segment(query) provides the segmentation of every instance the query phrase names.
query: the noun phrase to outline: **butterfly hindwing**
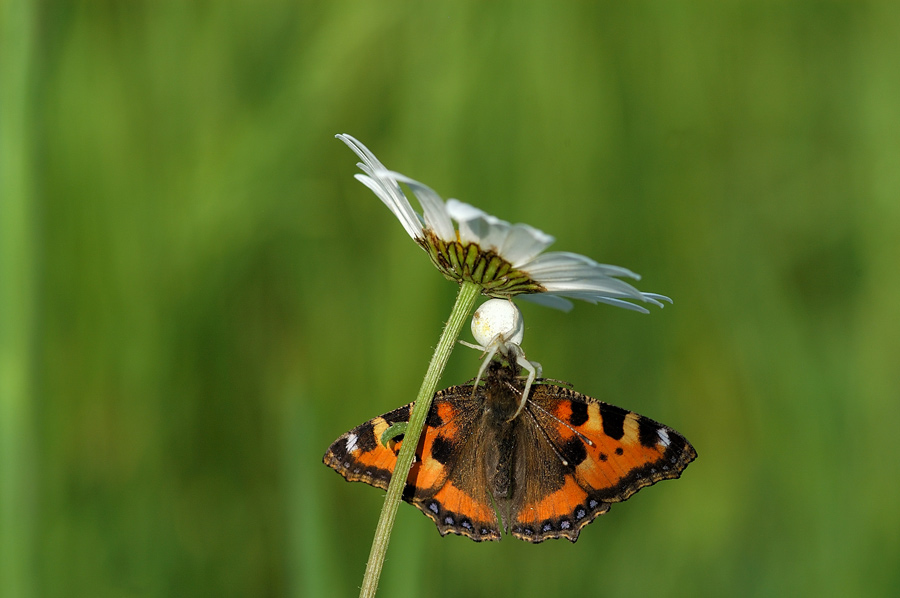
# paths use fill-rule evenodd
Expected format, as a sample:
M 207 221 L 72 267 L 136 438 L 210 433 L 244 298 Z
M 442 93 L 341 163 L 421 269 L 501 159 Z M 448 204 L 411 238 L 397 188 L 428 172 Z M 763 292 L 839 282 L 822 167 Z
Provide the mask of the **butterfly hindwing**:
M 558 433 L 547 424 L 542 425 L 536 414 L 540 411 L 530 402 L 523 411 L 516 432 L 515 453 L 513 459 L 516 474 L 510 499 L 498 503 L 508 531 L 517 538 L 534 543 L 541 542 L 546 539 L 564 537 L 574 542 L 577 538 L 581 528 L 609 508 L 609 504 L 601 501 L 591 501 L 588 492 L 575 481 L 573 464 L 580 459 L 573 447 L 560 440 Z
M 493 510 L 481 468 L 477 467 L 476 435 L 484 397 L 474 394 L 472 385 L 447 388 L 436 394 L 417 447 L 415 459 L 403 491 L 403 500 L 414 505 L 435 522 L 441 534 L 454 533 L 468 536 L 475 541 L 500 539 L 499 523 Z M 381 438 L 393 423 L 408 422 L 412 403 L 362 424 L 338 438 L 327 451 L 323 461 L 349 481 L 361 481 L 382 489 L 387 489 L 403 440 L 402 434 L 383 443 Z

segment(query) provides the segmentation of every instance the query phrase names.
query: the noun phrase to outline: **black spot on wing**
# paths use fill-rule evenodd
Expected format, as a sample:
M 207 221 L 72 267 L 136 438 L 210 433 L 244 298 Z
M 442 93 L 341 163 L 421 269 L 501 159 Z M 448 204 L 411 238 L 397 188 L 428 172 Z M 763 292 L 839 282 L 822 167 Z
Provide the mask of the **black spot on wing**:
M 432 404 L 430 411 L 426 419 L 426 425 L 430 427 L 438 427 L 444 424 L 443 419 L 439 416 L 436 402 Z
M 348 453 L 346 449 L 346 438 L 342 436 L 330 446 L 323 459 L 324 464 L 329 464 L 329 460 L 333 460 L 338 463 L 342 463 L 348 460 Z
M 412 502 L 413 497 L 415 493 L 416 489 L 415 485 L 407 482 L 404 487 L 402 495 L 402 499 L 407 502 Z
M 374 427 L 373 423 L 371 421 L 365 423 L 358 427 L 355 433 L 357 434 L 357 440 L 356 445 L 361 451 L 366 452 L 371 451 L 378 447 L 378 442 L 375 436 Z
M 454 445 L 443 436 L 437 435 L 432 443 L 431 452 L 431 456 L 441 464 L 446 464 L 450 459 L 453 453 Z
M 565 443 L 561 449 L 561 453 L 568 463 L 570 467 L 575 467 L 584 461 L 587 457 L 587 453 L 583 442 L 578 437 L 572 437 Z
M 571 404 L 571 413 L 569 419 L 570 424 L 577 427 L 583 425 L 588 419 L 588 407 L 587 403 L 572 401 Z
M 625 410 L 615 406 L 607 404 L 600 404 L 600 411 L 604 433 L 616 440 L 620 440 L 624 435 L 624 421 L 629 412 Z
M 365 469 L 366 475 L 367 477 L 371 477 L 375 482 L 380 482 L 380 486 L 386 488 L 392 476 L 392 472 L 385 469 L 377 468 L 373 466 Z
M 685 466 L 697 456 L 695 449 L 688 442 L 686 438 L 673 430 L 668 430 L 669 443 L 663 456 L 663 460 L 667 463 L 682 468 Z
M 408 422 L 410 414 L 410 405 L 406 405 L 384 415 L 383 418 L 389 425 L 399 422 Z
M 638 423 L 639 440 L 641 445 L 647 447 L 653 447 L 657 445 L 660 439 L 658 433 L 660 426 L 655 422 L 645 417 L 640 417 Z

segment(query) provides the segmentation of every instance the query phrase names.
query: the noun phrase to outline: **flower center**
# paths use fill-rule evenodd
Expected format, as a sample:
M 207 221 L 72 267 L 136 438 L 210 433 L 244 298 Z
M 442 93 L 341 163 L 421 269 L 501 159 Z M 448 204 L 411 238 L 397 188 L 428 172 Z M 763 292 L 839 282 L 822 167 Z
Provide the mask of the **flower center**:
M 546 288 L 534 280 L 526 272 L 512 267 L 511 263 L 494 251 L 481 248 L 477 243 L 464 244 L 460 241 L 446 242 L 439 238 L 431 231 L 426 229 L 422 238 L 416 240 L 428 254 L 435 265 L 447 279 L 459 282 L 471 282 L 483 288 L 483 294 L 491 297 L 504 298 L 524 293 L 534 293 L 545 292 Z

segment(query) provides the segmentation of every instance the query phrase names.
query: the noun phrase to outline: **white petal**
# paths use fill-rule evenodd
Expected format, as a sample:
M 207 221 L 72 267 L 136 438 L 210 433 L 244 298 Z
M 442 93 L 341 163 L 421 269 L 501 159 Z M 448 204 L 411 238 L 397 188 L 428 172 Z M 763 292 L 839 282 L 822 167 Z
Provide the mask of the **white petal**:
M 569 312 L 574 306 L 572 302 L 559 296 L 548 293 L 539 293 L 535 294 L 521 294 L 516 296 L 516 300 L 521 299 L 533 303 L 565 312 Z
M 489 215 L 474 206 L 452 198 L 447 200 L 446 206 L 449 216 L 458 222 L 463 222 Z
M 526 224 L 516 224 L 511 227 L 501 247 L 499 253 L 516 268 L 528 262 L 534 258 L 555 241 L 554 237 Z
M 667 297 L 651 293 L 644 293 L 614 276 L 622 276 L 640 279 L 638 275 L 627 269 L 616 266 L 600 264 L 582 255 L 565 252 L 553 252 L 539 256 L 521 268 L 547 289 L 548 293 L 575 299 L 579 299 L 594 303 L 601 302 L 638 311 L 646 312 L 645 308 L 629 303 L 623 299 L 634 299 L 662 306 L 661 300 L 670 301 Z
M 623 300 L 606 297 L 600 295 L 593 297 L 580 297 L 578 298 L 593 304 L 602 303 L 642 313 L 649 313 L 649 310 L 642 306 L 631 303 Z
M 459 233 L 460 239 L 464 244 L 475 243 L 480 245 L 483 239 L 488 236 L 490 226 L 486 219 L 489 215 L 475 207 L 452 198 L 447 201 L 446 206 L 447 212 L 453 220 L 457 221 L 459 225 Z
M 473 242 L 481 242 L 494 248 L 505 240 L 507 234 L 512 225 L 508 222 L 486 213 L 464 202 L 452 198 L 447 200 L 447 213 L 461 225 L 467 225 L 478 235 L 470 240 Z
M 437 193 L 427 186 L 404 175 L 392 171 L 389 175 L 396 180 L 407 184 L 416 196 L 423 208 L 425 225 L 429 228 L 441 239 L 448 242 L 456 241 L 455 231 L 450 217 L 447 212 L 444 202 Z
M 500 254 L 500 249 L 505 242 L 512 227 L 508 222 L 500 220 L 490 215 L 486 215 L 478 219 L 467 223 L 472 230 L 475 230 L 476 224 L 480 232 L 480 239 L 476 242 L 484 249 L 492 250 L 496 253 Z
M 385 168 L 375 156 L 371 152 L 367 147 L 352 136 L 347 134 L 339 134 L 334 137 L 342 141 L 358 155 L 371 170 L 380 170 Z
M 394 199 L 392 195 L 386 191 L 385 186 L 379 181 L 364 175 L 357 174 L 353 176 L 368 187 L 391 211 L 400 222 L 408 234 L 414 239 L 421 238 L 422 224 L 418 215 L 413 211 L 411 207 L 408 211 L 403 209 Z
M 525 269 L 535 277 L 555 275 L 577 277 L 607 276 L 626 277 L 639 280 L 640 276 L 628 269 L 617 266 L 598 263 L 583 255 L 567 252 L 551 252 L 539 256 L 526 265 Z
M 621 295 L 617 296 L 607 292 L 597 291 L 569 291 L 561 290 L 559 291 L 553 291 L 552 294 L 574 299 L 582 300 L 591 303 L 596 303 L 600 302 L 644 313 L 648 313 L 647 309 L 624 300 Z M 667 297 L 651 293 L 640 293 L 640 297 L 633 298 L 650 303 L 663 308 L 663 304 L 657 299 L 662 299 L 671 303 L 671 300 Z
M 673 304 L 673 300 L 667 296 L 659 294 L 653 293 L 643 293 L 645 298 L 651 298 L 655 300 L 659 303 L 660 307 L 664 306 L 658 302 L 664 301 L 670 304 Z
M 422 237 L 422 224 L 419 216 L 412 207 L 395 180 L 389 176 L 384 175 L 388 172 L 376 157 L 360 142 L 349 135 L 341 134 L 336 136 L 355 152 L 364 162 L 357 165 L 369 176 L 355 175 L 357 179 L 371 189 L 394 214 L 401 223 L 406 231 L 412 238 L 417 239 Z
M 583 293 L 601 295 L 614 298 L 631 298 L 656 304 L 660 304 L 656 299 L 650 298 L 629 284 L 617 279 L 609 278 L 602 280 L 577 280 L 548 282 L 542 279 L 535 279 L 549 292 L 570 296 L 569 293 Z

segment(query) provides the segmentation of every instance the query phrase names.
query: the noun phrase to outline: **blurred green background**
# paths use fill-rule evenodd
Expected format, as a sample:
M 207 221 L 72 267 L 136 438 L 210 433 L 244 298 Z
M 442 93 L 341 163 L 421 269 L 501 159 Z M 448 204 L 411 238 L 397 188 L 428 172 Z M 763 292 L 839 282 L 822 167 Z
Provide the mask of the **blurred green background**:
M 352 596 L 360 583 L 384 492 L 344 481 L 320 463 L 327 445 L 350 427 L 413 399 L 457 289 L 441 277 L 376 197 L 354 179 L 356 158 L 333 134 L 355 134 L 388 166 L 510 221 L 531 223 L 558 237 L 554 249 L 574 251 L 642 273 L 641 289 L 673 296 L 675 305 L 648 315 L 581 303 L 569 315 L 526 304 L 526 351 L 546 372 L 589 394 L 665 422 L 686 434 L 700 455 L 680 479 L 644 491 L 586 528 L 575 546 L 561 540 L 533 546 L 509 538 L 487 545 L 438 535 L 433 523 L 402 504 L 380 587 L 383 596 L 676 596 L 900 596 L 900 366 L 897 259 L 900 255 L 900 5 L 894 2 L 409 3 L 405 2 L 5 2 L 0 9 L 0 157 L 1 484 L 0 593 L 3 597 Z M 459 347 L 441 385 L 458 384 L 475 375 L 478 354 Z

